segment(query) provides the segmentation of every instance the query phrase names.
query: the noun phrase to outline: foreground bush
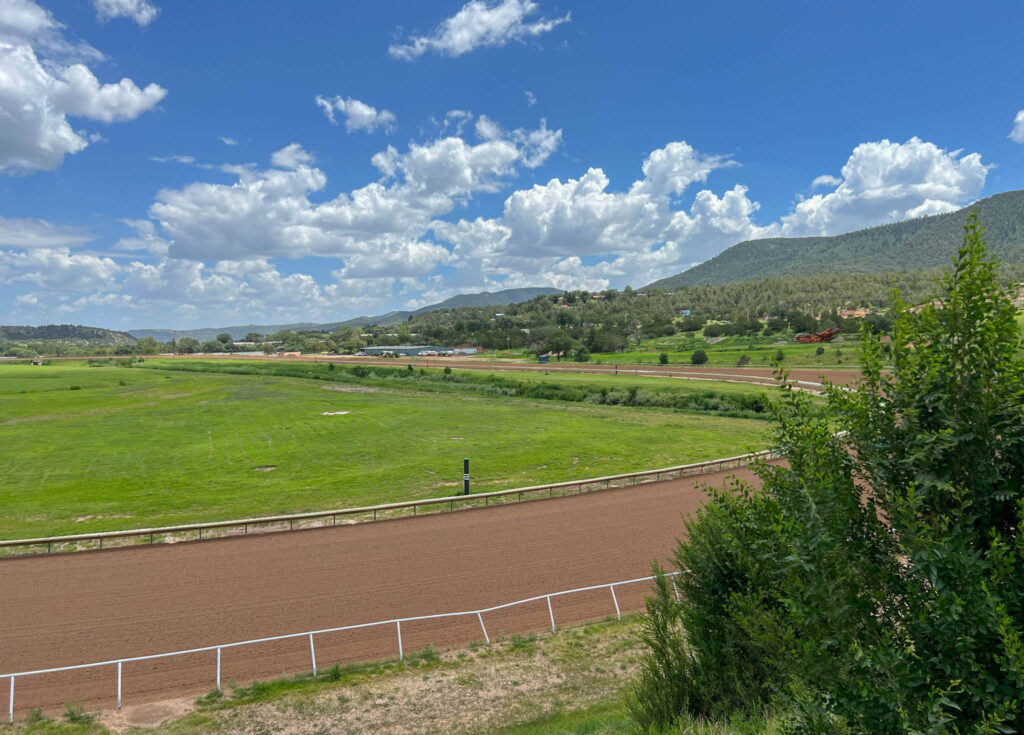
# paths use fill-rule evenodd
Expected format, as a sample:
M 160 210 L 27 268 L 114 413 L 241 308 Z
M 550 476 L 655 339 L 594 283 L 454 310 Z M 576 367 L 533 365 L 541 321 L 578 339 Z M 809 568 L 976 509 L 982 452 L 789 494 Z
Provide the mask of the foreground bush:
M 862 331 L 863 382 L 855 393 L 831 386 L 824 414 L 811 410 L 807 396 L 787 390 L 775 408 L 778 445 L 788 459 L 788 467 L 760 467 L 761 492 L 740 484 L 712 493 L 707 505 L 687 525 L 687 539 L 676 549 L 675 562 L 693 573 L 678 577 L 682 602 L 664 582 L 649 604 L 646 622 L 648 653 L 630 710 L 643 726 L 668 726 L 683 714 L 718 718 L 774 704 L 787 714 L 782 730 L 793 735 L 817 733 L 939 734 L 1024 732 L 1024 365 L 1012 304 L 996 285 L 995 266 L 986 256 L 981 226 L 971 217 L 952 272 L 941 281 L 940 304 L 913 310 L 896 298 L 893 342 L 889 354 L 868 328 Z

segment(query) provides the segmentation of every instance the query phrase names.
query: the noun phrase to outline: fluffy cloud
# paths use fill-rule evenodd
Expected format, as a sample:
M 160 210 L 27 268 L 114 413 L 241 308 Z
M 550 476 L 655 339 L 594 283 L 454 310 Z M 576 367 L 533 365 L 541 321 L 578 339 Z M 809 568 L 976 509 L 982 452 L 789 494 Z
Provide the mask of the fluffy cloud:
M 71 294 L 96 291 L 107 288 L 121 269 L 111 258 L 72 253 L 69 248 L 40 248 L 24 251 L 0 250 L 0 283 L 29 283 L 48 293 Z
M 325 199 L 326 176 L 310 153 L 295 142 L 272 154 L 270 167 L 226 166 L 220 169 L 236 178 L 229 184 L 199 182 L 159 192 L 146 220 L 122 220 L 135 232 L 113 246 L 145 263 L 74 253 L 67 246 L 88 240 L 86 233 L 31 220 L 0 220 L 0 244 L 21 250 L 0 250 L 0 283 L 14 284 L 9 318 L 40 319 L 46 314 L 150 314 L 179 323 L 329 319 L 433 302 L 460 292 L 540 285 L 594 289 L 644 284 L 685 269 L 742 240 L 774 236 L 841 232 L 898 219 L 942 212 L 978 197 L 989 169 L 978 155 L 946 150 L 915 138 L 903 143 L 876 141 L 856 146 L 838 177 L 820 177 L 815 186 L 829 189 L 797 203 L 785 217 L 765 224 L 755 222 L 759 206 L 742 183 L 714 192 L 707 185 L 712 174 L 736 165 L 727 157 L 704 154 L 683 141 L 670 142 L 639 161 L 638 179 L 614 184 L 600 167 L 509 192 L 497 217 L 453 218 L 451 213 L 480 193 L 504 191 L 512 177 L 543 159 L 561 143 L 561 132 L 546 129 L 508 131 L 492 120 L 456 110 L 448 125 L 476 132 L 475 143 L 453 135 L 399 149 L 391 145 L 371 158 L 381 178 L 355 190 Z M 326 282 L 306 273 L 282 273 L 272 259 L 311 257 L 335 259 Z
M 531 0 L 503 0 L 495 4 L 479 0 L 473 0 L 465 5 L 453 16 L 446 19 L 428 35 L 412 36 L 407 43 L 388 46 L 391 57 L 404 60 L 413 60 L 429 52 L 451 57 L 458 57 L 479 47 L 494 47 L 503 46 L 513 41 L 521 41 L 550 31 L 557 26 L 570 20 L 570 15 L 553 19 L 543 18 L 527 21 L 527 17 L 535 14 L 538 5 Z
M 980 153 L 963 155 L 961 151 L 948 151 L 914 137 L 902 144 L 884 140 L 857 145 L 842 170 L 842 179 L 831 193 L 816 195 L 798 202 L 793 212 L 781 219 L 781 232 L 787 236 L 827 235 L 850 231 L 878 224 L 954 210 L 979 196 L 990 167 L 981 163 Z
M 682 140 L 653 151 L 642 164 L 643 177 L 632 184 L 626 192 L 608 192 L 610 180 L 601 169 L 591 168 L 578 179 L 553 179 L 546 184 L 515 192 L 506 199 L 501 220 L 446 225 L 435 223 L 435 232 L 441 239 L 452 238 L 457 254 L 465 253 L 487 258 L 491 267 L 517 269 L 533 262 L 533 269 L 548 269 L 565 256 L 645 255 L 668 244 L 672 253 L 685 241 L 690 252 L 687 263 L 709 258 L 724 239 L 756 236 L 760 231 L 749 220 L 757 205 L 746 198 L 746 189 L 741 186 L 719 199 L 707 191 L 698 194 L 689 213 L 673 209 L 671 200 L 695 183 L 703 182 L 713 170 L 734 165 L 726 158 L 702 155 Z M 663 261 L 665 252 L 654 260 Z
M 93 235 L 77 228 L 57 226 L 43 220 L 29 219 L 9 219 L 0 217 L 0 246 L 23 248 L 48 248 L 60 246 L 71 246 L 84 244 L 94 239 Z
M 1009 137 L 1014 141 L 1020 143 L 1024 143 L 1024 109 L 1021 109 L 1016 115 L 1014 119 L 1014 125 Z
M 446 248 L 421 241 L 432 220 L 482 192 L 497 192 L 519 167 L 538 166 L 561 142 L 561 131 L 551 131 L 543 124 L 535 131 L 518 130 L 473 144 L 459 137 L 445 137 L 423 144 L 412 143 L 404 153 L 391 146 L 371 158 L 382 176 L 381 180 L 315 205 L 309 195 L 326 187 L 326 175 L 314 165 L 314 158 L 296 142 L 272 154 L 272 168 L 262 171 L 239 168 L 230 169 L 239 179 L 230 185 L 196 182 L 181 189 L 160 191 L 149 212 L 170 239 L 169 256 L 197 260 L 243 260 L 254 257 L 298 257 L 313 255 L 342 258 L 341 277 L 382 273 L 390 267 L 389 275 L 422 274 L 449 259 Z
M 92 0 L 97 16 L 100 21 L 104 22 L 114 18 L 125 17 L 132 19 L 140 26 L 145 26 L 154 20 L 159 13 L 159 9 L 145 0 Z
M 155 83 L 141 89 L 127 77 L 116 83 L 102 84 L 83 61 L 103 57 L 88 45 L 73 46 L 60 35 L 61 27 L 48 12 L 29 0 L 8 0 L 0 6 L 0 103 L 0 172 L 26 172 L 55 169 L 61 164 L 65 155 L 80 152 L 96 137 L 73 129 L 67 117 L 81 117 L 106 123 L 130 120 L 153 108 L 168 93 Z
M 315 103 L 322 109 L 332 124 L 336 124 L 336 112 L 344 115 L 346 131 L 350 133 L 361 130 L 369 134 L 381 128 L 388 134 L 394 130 L 397 118 L 393 113 L 385 109 L 379 111 L 374 107 L 358 100 L 351 98 L 343 98 L 339 96 L 328 98 L 318 95 L 315 99 Z

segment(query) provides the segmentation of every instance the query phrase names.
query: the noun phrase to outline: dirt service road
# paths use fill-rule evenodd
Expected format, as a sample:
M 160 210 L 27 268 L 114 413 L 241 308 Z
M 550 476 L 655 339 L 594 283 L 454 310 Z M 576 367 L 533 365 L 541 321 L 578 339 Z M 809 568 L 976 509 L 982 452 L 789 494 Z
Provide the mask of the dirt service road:
M 666 562 L 682 529 L 681 515 L 692 513 L 704 499 L 698 482 L 721 483 L 729 472 L 588 494 L 367 524 L 199 542 L 49 556 L 0 559 L 0 674 L 158 653 L 393 618 L 481 608 L 556 591 L 646 576 L 654 559 Z M 214 687 L 216 655 L 209 653 L 123 665 L 124 701 L 134 703 L 164 699 L 173 694 L 206 692 Z M 31 707 L 57 708 L 65 702 L 81 702 L 93 708 L 114 706 L 116 666 L 21 678 L 16 681 L 15 711 L 24 713 Z M 308 638 L 223 650 L 222 682 L 243 682 L 311 669 Z M 397 655 L 395 625 L 316 637 L 318 666 Z M 430 643 L 443 648 L 483 639 L 476 616 L 402 625 L 403 644 L 407 655 Z M 610 592 L 603 590 L 553 600 L 555 622 L 576 622 L 615 614 Z M 550 625 L 545 601 L 484 615 L 489 634 L 546 629 Z M 616 589 L 623 610 L 640 609 L 647 584 Z M 0 701 L 7 703 L 8 681 L 0 681 Z M 749 469 L 731 472 L 751 480 Z

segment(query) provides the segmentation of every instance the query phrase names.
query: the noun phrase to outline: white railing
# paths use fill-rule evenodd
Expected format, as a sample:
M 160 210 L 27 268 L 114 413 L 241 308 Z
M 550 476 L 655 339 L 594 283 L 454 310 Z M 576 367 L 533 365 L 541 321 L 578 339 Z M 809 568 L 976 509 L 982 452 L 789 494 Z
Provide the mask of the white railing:
M 614 487 L 641 482 L 683 477 L 741 467 L 761 459 L 770 460 L 779 456 L 771 449 L 742 455 L 671 467 L 503 490 L 351 508 L 182 525 L 23 539 L 0 540 L 0 548 L 45 548 L 48 554 L 55 547 L 74 551 L 83 550 L 82 542 L 99 541 L 99 549 L 104 549 L 104 541 L 134 537 L 153 543 L 178 537 L 182 534 L 198 532 L 198 540 L 203 540 L 203 533 L 233 528 L 247 536 L 261 526 L 266 533 L 274 523 L 282 530 L 294 530 L 296 524 L 321 519 L 333 526 L 339 517 L 365 516 L 367 520 L 377 520 L 379 514 L 388 517 L 403 509 L 409 509 L 417 516 L 419 508 L 435 506 L 452 510 L 482 501 L 487 506 L 491 500 L 504 502 L 505 498 L 522 500 L 524 495 L 554 497 L 556 492 L 569 494 Z M 218 537 L 208 533 L 207 538 Z
M 386 625 L 395 625 L 399 660 L 404 660 L 401 625 L 408 622 L 470 616 L 476 616 L 485 640 L 489 644 L 490 638 L 483 618 L 484 614 L 546 599 L 552 633 L 557 629 L 551 599 L 556 597 L 602 589 L 609 589 L 617 618 L 621 620 L 622 614 L 614 587 L 650 581 L 656 577 L 650 576 L 639 578 L 555 592 L 480 609 L 400 618 L 302 632 L 156 654 L 108 660 L 104 661 L 2 674 L 0 678 L 9 680 L 9 722 L 13 723 L 15 707 L 15 680 L 20 678 L 107 666 L 117 666 L 117 681 L 116 698 L 118 710 L 122 705 L 122 665 L 128 663 L 153 660 L 206 652 L 216 652 L 215 688 L 221 691 L 221 653 L 223 649 L 291 639 L 308 638 L 313 676 L 317 675 L 317 665 L 314 636 Z M 683 572 L 666 572 L 666 577 L 673 577 Z M 673 587 L 678 601 L 679 593 L 673 579 Z

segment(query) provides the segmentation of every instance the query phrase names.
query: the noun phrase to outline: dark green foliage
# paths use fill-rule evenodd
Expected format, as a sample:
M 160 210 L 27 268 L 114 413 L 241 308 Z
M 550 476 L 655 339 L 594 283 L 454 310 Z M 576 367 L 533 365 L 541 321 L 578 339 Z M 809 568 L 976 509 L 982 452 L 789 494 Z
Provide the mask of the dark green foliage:
M 669 360 L 668 353 L 662 352 L 659 356 L 659 363 L 663 365 L 668 364 Z
M 698 349 L 693 352 L 690 359 L 691 363 L 695 365 L 700 365 L 706 363 L 708 360 L 708 356 L 704 350 Z
M 40 342 L 56 342 L 71 345 L 90 346 L 132 346 L 137 340 L 128 333 L 93 327 L 62 324 L 64 325 L 45 325 L 37 327 L 25 326 L 0 326 L 0 343 L 9 342 L 27 343 Z
M 784 362 L 785 356 L 782 350 L 778 349 L 775 354 L 773 358 L 773 362 L 779 363 Z
M 976 210 L 988 225 L 992 252 L 1007 262 L 1024 263 L 1024 191 L 1013 191 L 995 195 L 959 211 L 874 227 L 831 237 L 779 238 L 741 242 L 707 261 L 687 271 L 651 284 L 648 288 L 667 289 L 704 284 L 723 284 L 757 279 L 825 273 L 832 274 L 873 273 L 911 268 L 934 268 L 946 265 L 948 254 L 955 252 L 970 211 Z
M 664 624 L 651 612 L 647 624 L 649 650 L 639 693 L 652 703 L 634 708 L 640 720 L 668 726 L 680 713 L 717 717 L 774 702 L 786 712 L 783 729 L 788 735 L 827 733 L 897 735 L 1024 732 L 1024 362 L 1012 304 L 998 288 L 994 264 L 987 258 L 981 227 L 971 217 L 953 270 L 941 281 L 940 304 L 912 310 L 897 297 L 889 354 L 867 324 L 862 327 L 861 363 L 866 377 L 856 392 L 830 387 L 824 414 L 814 410 L 810 397 L 786 387 L 776 407 L 777 443 L 788 464 L 758 468 L 763 488 L 756 493 L 741 484 L 716 492 L 687 527 L 688 539 L 677 548 L 675 562 L 693 572 L 678 578 L 684 601 L 675 608 L 663 588 L 649 609 L 674 614 L 687 633 L 679 655 L 657 675 L 653 663 L 666 660 Z

